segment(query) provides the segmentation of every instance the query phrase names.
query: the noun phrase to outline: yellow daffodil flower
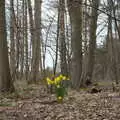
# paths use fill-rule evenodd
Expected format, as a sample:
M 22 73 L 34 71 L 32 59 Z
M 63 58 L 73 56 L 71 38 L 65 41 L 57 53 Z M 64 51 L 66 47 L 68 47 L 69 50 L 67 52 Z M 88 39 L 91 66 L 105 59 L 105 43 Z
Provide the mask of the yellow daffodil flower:
M 60 77 L 56 77 L 54 81 L 55 83 L 56 84 L 60 84 L 58 83 L 62 80 L 61 79 Z
M 47 84 L 49 85 L 54 84 L 54 81 L 50 80 L 52 79 L 47 78 Z
M 63 80 L 69 80 L 69 78 L 61 74 L 59 77 Z
M 62 79 L 63 77 L 62 73 L 59 77 Z

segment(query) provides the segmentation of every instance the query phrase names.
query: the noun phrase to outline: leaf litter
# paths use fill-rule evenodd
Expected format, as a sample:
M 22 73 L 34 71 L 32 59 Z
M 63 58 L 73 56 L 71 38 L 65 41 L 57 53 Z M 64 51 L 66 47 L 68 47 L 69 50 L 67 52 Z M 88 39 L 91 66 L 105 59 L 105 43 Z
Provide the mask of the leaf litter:
M 24 90 L 22 94 L 16 99 L 15 97 L 7 97 L 9 96 L 0 97 L 0 120 L 120 120 L 120 98 L 119 93 L 115 93 L 108 91 L 95 94 L 91 94 L 86 92 L 87 91 L 80 91 L 78 92 L 73 90 L 69 90 L 68 96 L 66 96 L 63 102 L 64 103 L 58 103 L 56 100 L 55 96 L 47 93 L 44 86 L 40 85 L 34 85 L 33 84 L 32 89 L 26 90 Z

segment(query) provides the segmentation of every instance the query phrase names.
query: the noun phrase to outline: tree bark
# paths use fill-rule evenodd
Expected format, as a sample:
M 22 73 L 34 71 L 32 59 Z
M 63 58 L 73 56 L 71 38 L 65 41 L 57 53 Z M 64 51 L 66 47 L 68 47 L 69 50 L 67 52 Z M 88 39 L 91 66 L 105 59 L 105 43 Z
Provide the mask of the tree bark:
M 82 19 L 81 15 L 82 17 L 81 2 L 83 1 L 75 0 L 69 0 L 67 1 L 68 5 L 68 9 L 70 17 L 71 26 L 72 32 L 71 42 L 72 54 L 72 67 L 71 74 L 72 84 L 73 88 L 78 88 L 78 84 L 80 81 L 82 70 Z
M 59 8 L 60 12 L 59 10 L 60 14 L 58 15 L 60 15 L 59 20 L 60 18 L 60 21 L 59 30 L 60 28 L 59 33 L 60 34 L 59 37 L 60 51 L 60 60 L 61 70 L 61 74 L 66 75 L 67 77 L 68 73 L 67 65 L 66 54 L 66 48 L 65 33 L 65 22 L 64 18 L 65 8 L 65 1 L 63 0 L 59 0 L 59 4 L 60 10 Z
M 27 0 L 25 0 L 25 21 L 24 19 L 25 25 L 25 29 L 24 27 L 25 31 L 25 34 L 24 32 L 25 36 L 25 77 L 27 81 L 28 79 L 29 68 L 28 57 L 28 19 L 27 14 L 28 16 L 27 10 L 28 6 L 27 8 Z
M 96 0 L 92 0 L 92 9 L 91 7 L 92 11 L 91 16 L 92 17 L 90 23 L 90 38 L 89 42 L 88 55 L 88 61 L 87 68 L 85 72 L 84 78 L 81 78 L 84 83 L 80 83 L 82 84 L 80 86 L 85 84 L 88 85 L 92 83 L 92 77 L 94 68 L 95 60 L 95 56 L 96 42 L 96 36 L 97 24 L 98 14 L 98 10 L 97 10 L 99 6 L 99 0 L 95 1 Z
M 15 21 L 14 8 L 14 0 L 10 0 L 10 61 L 11 75 L 13 80 L 15 80 L 15 61 L 16 63 L 15 56 L 15 35 L 14 37 L 15 33 L 14 35 L 15 31 L 15 28 L 14 30 L 15 26 Z
M 35 20 L 35 31 L 34 42 L 33 46 L 34 44 L 32 51 L 33 49 L 32 62 L 32 80 L 37 81 L 39 76 L 40 76 L 39 70 L 42 71 L 42 67 L 41 52 L 41 8 L 42 0 L 35 0 L 35 18 L 34 16 Z
M 35 26 L 34 27 L 33 12 L 32 12 L 31 0 L 27 0 L 27 4 L 28 4 L 28 13 L 29 13 L 29 24 L 30 24 L 31 43 L 32 43 L 32 60 L 31 60 L 31 76 L 30 76 L 30 80 L 28 81 L 28 83 L 32 83 L 32 82 L 35 82 L 33 78 L 34 76 L 33 76 L 33 68 L 34 68 L 34 64 L 33 63 L 34 63 L 33 60 L 34 60 L 34 56 L 33 56 L 35 52 L 34 52 L 34 44 L 35 44 Z M 36 74 L 36 73 L 35 73 Z M 36 77 L 36 76 L 35 77 Z M 35 79 L 36 79 L 36 78 Z
M 5 0 L 0 0 L 0 92 L 13 92 L 14 90 L 14 89 L 11 77 L 9 65 L 8 55 L 7 40 L 6 28 L 5 15 Z

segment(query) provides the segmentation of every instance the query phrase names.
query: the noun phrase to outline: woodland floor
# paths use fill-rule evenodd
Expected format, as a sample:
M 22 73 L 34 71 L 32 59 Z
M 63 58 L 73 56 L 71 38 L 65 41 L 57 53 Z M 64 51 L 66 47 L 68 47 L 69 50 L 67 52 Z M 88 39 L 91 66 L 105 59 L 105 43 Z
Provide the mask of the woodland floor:
M 118 93 L 114 93 L 109 91 L 103 91 L 100 93 L 95 94 L 91 94 L 85 91 L 86 90 L 81 90 L 80 92 L 72 91 L 74 90 L 69 90 L 68 96 L 64 99 L 63 103 L 57 103 L 55 99 L 56 99 L 54 95 L 48 94 L 44 88 L 43 85 L 37 84 L 39 85 L 31 85 L 25 88 L 18 88 L 19 89 L 18 93 L 3 95 L 0 96 L 0 120 L 120 120 L 120 97 Z

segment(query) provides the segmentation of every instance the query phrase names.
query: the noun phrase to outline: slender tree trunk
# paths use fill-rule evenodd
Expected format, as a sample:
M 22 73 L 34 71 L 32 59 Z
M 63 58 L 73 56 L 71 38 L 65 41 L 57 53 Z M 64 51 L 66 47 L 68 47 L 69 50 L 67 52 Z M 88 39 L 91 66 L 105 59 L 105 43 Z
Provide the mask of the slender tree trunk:
M 20 76 L 19 72 L 20 74 L 20 68 L 19 70 L 20 66 L 20 47 L 21 43 L 20 45 L 21 35 L 21 19 L 19 17 L 20 11 L 19 6 L 20 8 L 19 4 L 19 0 L 17 0 L 17 6 L 16 19 L 16 68 L 15 72 L 16 74 L 16 78 L 19 79 L 19 74 Z
M 58 6 L 58 12 L 57 25 L 57 31 L 56 44 L 56 50 L 55 59 L 54 72 L 54 76 L 56 74 L 57 64 L 58 60 L 58 56 L 59 44 L 59 29 L 60 31 L 59 27 L 60 23 L 59 25 L 60 21 L 59 23 L 60 12 L 60 8 Z
M 33 15 L 31 3 L 31 0 L 27 0 L 28 8 L 29 17 L 30 31 L 31 36 L 32 50 L 32 55 L 31 68 L 31 77 L 29 83 L 34 82 L 33 76 L 34 78 L 33 74 L 33 71 L 34 67 L 33 66 L 33 62 L 34 56 L 33 56 L 35 52 L 34 51 L 35 37 L 35 29 L 34 24 Z M 36 73 L 35 72 L 35 74 L 36 74 Z
M 59 13 L 60 12 L 59 16 L 60 14 L 59 20 L 60 18 L 60 26 L 59 30 L 60 28 L 59 33 L 60 35 L 59 36 L 60 50 L 60 56 L 61 70 L 61 74 L 66 75 L 67 77 L 68 73 L 67 65 L 66 54 L 66 49 L 65 34 L 65 22 L 64 18 L 65 8 L 65 1 L 63 0 L 59 0 L 60 9 Z
M 12 79 L 15 80 L 15 61 L 16 63 L 15 58 L 15 39 L 14 35 L 15 29 L 14 31 L 15 22 L 14 9 L 14 0 L 11 0 L 10 3 L 10 65 L 11 71 Z
M 88 30 L 90 23 L 89 25 L 90 20 L 88 18 L 86 14 L 87 12 L 89 15 L 90 10 L 89 12 L 88 6 L 85 6 L 83 9 L 83 30 L 82 28 L 83 32 L 83 40 L 84 38 L 83 45 L 84 45 L 83 48 L 84 53 L 83 56 L 83 63 L 82 68 L 83 66 L 82 71 L 82 73 L 80 82 L 79 86 L 82 87 L 84 87 L 83 82 L 84 82 L 87 70 L 88 62 L 88 48 L 89 38 L 89 34 Z M 87 0 L 85 0 L 85 4 L 87 4 Z
M 28 20 L 27 13 L 28 15 L 27 10 L 27 0 L 25 0 L 25 21 L 24 19 L 25 27 L 25 32 L 24 30 L 25 34 L 24 32 L 25 36 L 25 75 L 27 81 L 28 79 L 29 68 L 28 59 Z
M 67 64 L 68 76 L 70 76 L 70 72 L 71 60 L 71 48 L 70 50 L 71 46 L 69 36 L 69 31 L 68 18 L 67 11 L 65 14 L 66 27 L 65 25 L 66 29 L 66 38 L 65 36 L 66 40 L 66 58 Z
M 14 89 L 11 77 L 9 65 L 8 55 L 7 40 L 6 29 L 5 14 L 5 0 L 0 0 L 0 92 L 10 92 L 14 91 Z
M 21 34 L 21 39 L 22 37 L 21 42 L 21 48 L 20 46 L 21 50 L 21 58 L 20 56 L 21 61 L 19 62 L 21 62 L 20 69 L 20 80 L 23 76 L 24 78 L 24 53 L 25 49 L 24 51 L 25 47 L 24 48 L 25 44 L 24 46 L 25 42 L 25 21 L 24 23 L 25 19 L 25 0 L 23 0 L 22 3 L 22 23 L 21 28 L 22 26 L 21 31 L 22 29 Z

